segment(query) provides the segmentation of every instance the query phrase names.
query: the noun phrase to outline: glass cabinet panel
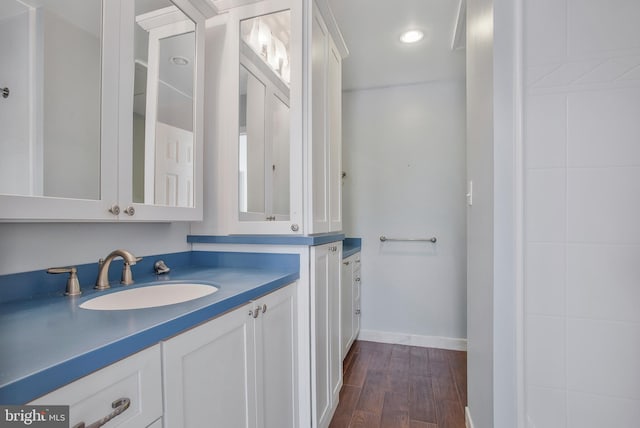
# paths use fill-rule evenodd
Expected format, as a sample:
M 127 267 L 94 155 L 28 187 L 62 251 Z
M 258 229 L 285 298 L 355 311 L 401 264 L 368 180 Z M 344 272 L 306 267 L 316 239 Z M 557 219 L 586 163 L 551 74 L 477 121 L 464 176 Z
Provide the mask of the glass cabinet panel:
M 6 0 L 2 7 L 0 25 L 0 51 L 3 57 L 0 63 L 0 85 L 3 89 L 0 103 L 0 195 L 38 196 L 92 200 L 101 200 L 101 72 L 102 0 L 80 0 L 61 2 L 57 0 L 42 0 L 29 7 L 29 2 Z
M 291 16 L 289 9 L 242 20 L 240 24 L 239 106 L 238 152 L 239 158 L 238 194 L 239 216 L 240 221 L 290 220 L 290 112 L 289 105 L 291 69 L 290 54 Z
M 195 23 L 168 0 L 136 0 L 134 93 L 133 106 L 133 202 L 154 205 L 178 207 L 194 207 L 194 86 L 195 76 L 194 71 L 196 44 L 195 35 Z

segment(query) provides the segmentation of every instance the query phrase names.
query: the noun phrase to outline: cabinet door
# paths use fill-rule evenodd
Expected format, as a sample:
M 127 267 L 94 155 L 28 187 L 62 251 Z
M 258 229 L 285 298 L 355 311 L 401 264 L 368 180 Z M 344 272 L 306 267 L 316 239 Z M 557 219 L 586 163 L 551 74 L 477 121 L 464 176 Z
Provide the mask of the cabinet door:
M 361 259 L 360 254 L 356 254 L 354 263 L 352 280 L 353 290 L 353 301 L 352 324 L 352 334 L 351 343 L 357 338 L 360 330 L 361 310 L 361 276 L 360 261 Z
M 48 394 L 30 403 L 34 405 L 70 405 L 70 427 L 82 422 L 88 426 L 110 414 L 115 410 L 111 404 L 124 397 L 130 400 L 129 408 L 111 420 L 108 426 L 126 428 L 146 427 L 162 415 L 161 372 L 160 347 L 156 345 L 133 355 Z
M 255 321 L 255 328 L 257 387 L 258 417 L 257 426 L 267 428 L 295 428 L 297 420 L 297 336 L 295 319 L 296 315 L 296 285 L 290 285 L 266 296 L 258 300 L 253 307 L 261 307 L 261 312 Z
M 172 0 L 166 4 L 147 4 L 146 13 L 136 16 L 136 6 L 140 7 L 140 1 L 125 1 L 121 3 L 122 15 L 121 31 L 118 121 L 119 126 L 118 147 L 118 198 L 122 212 L 118 219 L 126 221 L 200 221 L 203 215 L 203 105 L 205 16 L 188 0 Z M 171 56 L 187 58 L 188 62 L 179 72 L 165 59 Z M 174 9 L 164 8 L 170 4 Z
M 247 305 L 162 343 L 165 404 L 165 417 L 164 422 L 166 428 L 197 428 L 211 426 L 252 428 L 256 426 L 255 379 L 253 318 L 248 315 L 251 306 Z
M 328 205 L 329 201 L 328 172 L 329 162 L 327 146 L 327 100 L 326 96 L 327 90 L 327 59 L 328 55 L 327 46 L 329 37 L 327 29 L 314 2 L 314 11 L 312 19 L 311 38 L 311 109 L 312 113 L 311 122 L 311 169 L 310 174 L 311 186 L 310 193 L 312 224 L 312 233 L 329 232 L 329 212 Z
M 352 256 L 342 261 L 341 284 L 340 283 L 341 294 L 341 299 L 340 303 L 341 313 L 341 344 L 342 358 L 344 359 L 350 347 L 353 337 L 353 316 L 355 309 L 353 303 L 354 292 L 353 279 L 353 268 L 354 260 Z
M 330 382 L 332 397 L 332 404 L 335 408 L 339 400 L 339 394 L 342 384 L 342 365 L 341 328 L 341 315 L 340 311 L 341 297 L 340 291 L 342 251 L 342 242 L 330 245 L 329 258 L 329 275 L 328 280 L 329 300 L 328 317 L 329 315 L 330 343 Z
M 342 230 L 341 150 L 341 113 L 342 94 L 341 89 L 341 55 L 332 39 L 317 7 L 314 2 L 311 32 L 311 122 L 311 146 L 310 179 L 311 183 L 310 192 L 311 234 Z
M 312 247 L 311 267 L 312 279 L 312 318 L 311 322 L 312 330 L 311 346 L 312 350 L 312 390 L 314 394 L 313 401 L 313 416 L 317 427 L 324 426 L 319 422 L 328 420 L 331 406 L 330 377 L 329 371 L 330 365 L 330 354 L 329 343 L 330 331 L 328 311 L 329 303 L 329 269 L 330 259 L 328 245 Z
M 329 231 L 338 231 L 342 230 L 342 120 L 342 81 L 341 56 L 333 40 L 329 37 L 329 43 L 327 69 L 327 123 L 329 160 L 328 177 L 329 199 Z
M 312 276 L 312 364 L 314 401 L 313 414 L 318 427 L 324 427 L 328 426 L 338 401 L 339 393 L 342 383 L 341 333 L 340 328 L 340 281 L 341 243 L 332 243 L 312 248 L 311 268 Z
M 116 216 L 108 211 L 110 205 L 117 202 L 117 111 L 118 92 L 119 0 L 106 0 L 102 2 L 76 0 L 67 2 L 45 2 L 31 7 L 21 2 L 3 2 L 15 4 L 20 14 L 3 23 L 7 35 L 2 38 L 12 45 L 12 49 L 3 49 L 3 61 L 12 73 L 3 72 L 2 86 L 7 85 L 12 89 L 9 97 L 2 100 L 0 147 L 0 221 L 85 220 L 117 220 Z M 63 17 L 73 15 L 81 7 L 86 15 L 96 19 L 83 20 L 82 26 Z

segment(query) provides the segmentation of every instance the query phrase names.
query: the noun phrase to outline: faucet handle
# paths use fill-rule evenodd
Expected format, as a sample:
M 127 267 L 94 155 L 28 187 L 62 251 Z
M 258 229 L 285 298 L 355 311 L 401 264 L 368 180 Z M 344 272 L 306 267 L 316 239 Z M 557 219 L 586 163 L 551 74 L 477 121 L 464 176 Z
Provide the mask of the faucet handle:
M 163 260 L 159 260 L 155 262 L 154 266 L 154 270 L 156 274 L 156 275 L 160 275 L 169 273 L 171 269 L 167 266 Z
M 69 267 L 55 267 L 47 269 L 47 273 L 52 274 L 56 274 L 69 273 L 70 275 L 67 281 L 65 295 L 72 296 L 80 295 L 82 293 L 77 275 L 77 269 L 74 265 Z
M 130 263 L 126 261 L 124 262 L 123 269 L 121 277 L 121 284 L 126 285 L 130 285 L 134 283 L 134 282 L 131 270 L 131 265 L 135 264 L 143 259 L 142 257 L 136 257 L 134 263 Z

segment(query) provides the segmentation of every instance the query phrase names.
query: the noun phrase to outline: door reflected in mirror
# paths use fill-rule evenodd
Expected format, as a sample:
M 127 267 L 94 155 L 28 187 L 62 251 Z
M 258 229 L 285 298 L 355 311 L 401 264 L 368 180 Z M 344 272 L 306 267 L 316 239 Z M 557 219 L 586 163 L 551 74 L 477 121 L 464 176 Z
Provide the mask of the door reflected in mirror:
M 5 0 L 2 4 L 0 27 L 0 88 L 7 88 L 0 101 L 0 194 L 99 200 L 101 196 L 100 184 L 101 116 L 101 40 L 102 0 L 40 0 L 36 2 Z
M 168 0 L 136 0 L 135 55 L 133 114 L 133 200 L 138 203 L 182 207 L 194 207 L 194 138 L 195 24 L 181 11 Z
M 244 20 L 240 22 L 239 122 L 238 145 L 239 162 L 238 191 L 240 220 L 254 221 L 267 220 L 290 220 L 290 110 L 289 106 L 290 92 L 290 50 L 291 20 L 290 11 L 286 10 Z

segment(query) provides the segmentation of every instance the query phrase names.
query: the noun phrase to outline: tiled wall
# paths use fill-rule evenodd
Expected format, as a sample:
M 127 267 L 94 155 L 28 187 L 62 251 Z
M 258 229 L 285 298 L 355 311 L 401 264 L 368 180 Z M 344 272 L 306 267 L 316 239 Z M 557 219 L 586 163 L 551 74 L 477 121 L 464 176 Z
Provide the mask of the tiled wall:
M 610 428 L 640 426 L 640 24 L 640 2 L 635 0 L 525 0 L 525 153 L 526 171 L 525 210 L 525 368 L 527 428 Z

